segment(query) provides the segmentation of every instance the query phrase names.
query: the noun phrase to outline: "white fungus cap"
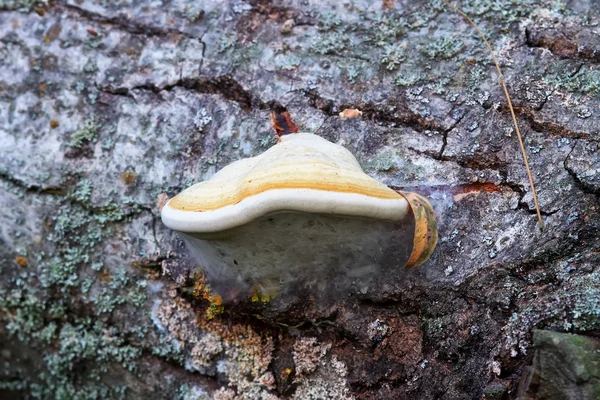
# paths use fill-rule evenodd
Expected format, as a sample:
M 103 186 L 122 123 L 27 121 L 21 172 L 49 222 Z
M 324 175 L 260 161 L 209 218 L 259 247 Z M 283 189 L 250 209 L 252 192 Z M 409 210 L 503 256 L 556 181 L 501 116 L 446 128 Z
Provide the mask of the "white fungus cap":
M 162 209 L 161 216 L 163 223 L 173 230 L 191 233 L 206 233 L 222 231 L 243 225 L 262 216 L 279 211 L 292 211 L 373 218 L 394 221 L 404 218 L 409 212 L 408 202 L 403 196 L 365 174 L 352 154 L 345 148 L 313 134 L 299 133 L 282 136 L 277 144 L 258 156 L 237 161 L 224 168 L 208 180 L 189 187 L 171 199 Z

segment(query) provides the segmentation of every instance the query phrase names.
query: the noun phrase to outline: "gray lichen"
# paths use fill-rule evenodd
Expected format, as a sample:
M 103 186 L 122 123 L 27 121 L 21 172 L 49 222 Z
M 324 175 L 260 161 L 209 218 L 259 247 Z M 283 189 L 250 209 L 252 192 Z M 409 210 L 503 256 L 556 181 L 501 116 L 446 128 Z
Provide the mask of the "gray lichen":
M 533 154 L 530 159 L 548 228 L 537 234 L 528 183 L 489 54 L 464 20 L 438 1 L 383 7 L 387 2 L 319 2 L 309 6 L 215 1 L 202 3 L 202 9 L 182 3 L 150 8 L 147 2 L 127 4 L 72 2 L 66 15 L 60 3 L 0 0 L 0 188 L 0 339 L 2 343 L 0 391 L 41 399 L 92 398 L 149 398 L 143 387 L 155 390 L 152 395 L 170 398 L 329 398 L 351 398 L 353 387 L 384 398 L 455 398 L 501 392 L 505 378 L 517 382 L 534 327 L 586 334 L 599 329 L 597 251 L 598 218 L 595 143 L 600 116 L 597 111 L 598 73 L 582 50 L 596 48 L 597 12 L 574 1 L 567 9 L 561 2 L 466 0 L 462 8 L 481 25 L 499 56 Z M 209 176 L 233 160 L 261 153 L 276 141 L 269 125 L 268 106 L 273 99 L 285 105 L 299 127 L 347 145 L 375 176 L 396 187 L 419 186 L 430 193 L 442 227 L 440 248 L 429 264 L 406 282 L 389 277 L 389 285 L 374 302 L 348 297 L 334 306 L 310 303 L 277 310 L 277 300 L 240 315 L 231 307 L 215 322 L 204 321 L 206 305 L 183 290 L 191 270 L 180 242 L 157 220 L 157 195 L 169 196 Z M 386 329 L 399 315 L 419 314 L 426 360 L 404 361 L 397 342 L 410 334 L 396 330 L 373 348 L 373 340 Z M 294 386 L 283 393 L 278 364 L 288 350 L 287 368 L 300 370 Z M 559 56 L 561 35 L 564 26 L 574 30 L 578 44 L 570 57 Z M 343 106 L 365 110 L 360 120 L 341 121 L 337 116 Z M 548 32 L 546 42 L 525 42 L 524 29 Z M 518 360 L 500 365 L 502 375 L 490 384 L 488 370 L 510 355 Z M 129 186 L 118 178 L 128 169 L 136 172 L 136 183 Z M 282 36 L 281 25 L 293 16 L 295 27 Z M 280 321 L 293 320 L 293 330 Z

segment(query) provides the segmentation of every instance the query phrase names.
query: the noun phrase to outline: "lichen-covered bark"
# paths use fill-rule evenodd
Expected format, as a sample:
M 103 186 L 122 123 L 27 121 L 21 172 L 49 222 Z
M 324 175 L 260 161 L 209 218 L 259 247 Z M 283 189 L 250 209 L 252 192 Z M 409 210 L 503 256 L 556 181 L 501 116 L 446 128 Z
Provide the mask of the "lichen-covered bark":
M 470 399 L 515 397 L 531 357 L 533 328 L 585 334 L 600 330 L 599 214 L 600 170 L 598 147 L 600 76 L 597 70 L 599 9 L 594 1 L 463 1 L 463 9 L 483 26 L 498 54 L 517 110 L 546 226 L 542 233 L 537 227 L 531 192 L 505 100 L 488 53 L 469 25 L 437 1 L 183 1 L 0 1 L 0 398 L 129 398 L 133 399 L 376 398 Z M 414 190 L 430 197 L 438 216 L 440 243 L 431 260 L 414 273 L 387 277 L 380 291 L 298 299 L 281 295 L 267 303 L 249 300 L 220 306 L 212 301 L 181 240 L 159 222 L 159 204 L 188 185 L 208 177 L 231 161 L 261 153 L 273 143 L 268 109 L 285 106 L 301 130 L 313 132 L 352 150 L 369 174 L 394 187 Z M 341 119 L 337 114 L 348 107 L 363 111 L 361 118 Z

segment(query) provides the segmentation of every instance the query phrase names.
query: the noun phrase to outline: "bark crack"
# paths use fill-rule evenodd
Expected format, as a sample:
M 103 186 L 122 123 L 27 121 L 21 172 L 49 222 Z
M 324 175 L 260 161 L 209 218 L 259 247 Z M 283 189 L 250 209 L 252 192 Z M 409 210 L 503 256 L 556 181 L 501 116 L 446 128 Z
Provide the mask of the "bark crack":
M 167 28 L 159 26 L 147 24 L 128 18 L 124 15 L 106 16 L 80 7 L 74 4 L 58 4 L 56 8 L 60 10 L 69 10 L 75 13 L 78 17 L 93 22 L 113 26 L 131 34 L 138 35 L 142 35 L 148 37 L 154 37 L 158 36 L 163 37 L 167 35 L 179 35 L 190 38 L 198 39 L 198 36 L 173 28 Z
M 465 114 L 461 114 L 449 128 L 443 131 L 442 144 L 438 155 L 438 159 L 442 160 L 443 154 L 447 146 L 448 135 L 451 131 L 455 129 L 456 127 L 462 120 L 466 115 L 466 112 Z M 451 109 L 450 113 L 453 111 Z
M 543 132 L 555 137 L 574 139 L 590 139 L 590 133 L 571 130 L 564 126 L 550 121 L 540 121 L 535 118 L 535 110 L 529 107 L 519 106 L 521 107 L 515 107 L 516 114 L 528 122 L 532 130 L 536 132 Z M 502 110 L 507 112 L 508 108 L 503 107 Z
M 218 94 L 228 100 L 234 101 L 240 105 L 242 109 L 248 111 L 254 108 L 264 109 L 268 107 L 266 103 L 243 88 L 241 84 L 234 79 L 231 75 L 222 75 L 215 77 L 205 77 L 183 78 L 178 79 L 175 83 L 159 86 L 152 82 L 134 86 L 130 88 L 126 87 L 122 87 L 112 88 L 108 86 L 100 87 L 99 90 L 105 93 L 133 98 L 132 92 L 136 90 L 143 90 L 158 93 L 162 91 L 170 91 L 178 87 L 204 94 Z
M 577 174 L 568 164 L 568 160 L 578 143 L 578 141 L 575 141 L 574 145 L 568 154 L 565 158 L 563 162 L 563 167 L 571 177 L 578 188 L 584 193 L 593 195 L 600 198 L 600 190 L 595 188 L 588 184 L 582 181 Z
M 426 118 L 419 115 L 410 109 L 405 101 L 393 105 L 379 104 L 364 102 L 336 104 L 333 100 L 322 97 L 316 90 L 306 90 L 302 92 L 308 99 L 308 105 L 321 111 L 330 116 L 336 116 L 341 110 L 348 109 L 357 109 L 361 110 L 363 114 L 363 118 L 368 119 L 380 125 L 393 127 L 398 125 L 408 127 L 418 132 L 422 132 L 428 130 L 442 132 L 446 130 L 438 121 Z
M 1 180 L 25 190 L 25 192 L 30 193 L 41 194 L 46 195 L 67 196 L 67 189 L 59 186 L 51 186 L 45 187 L 41 185 L 37 184 L 29 184 L 22 180 L 14 177 L 10 172 L 4 169 L 0 169 L 0 180 Z
M 546 30 L 534 30 L 527 28 L 525 32 L 525 43 L 528 48 L 539 48 L 547 50 L 555 57 L 582 60 L 593 63 L 600 62 L 600 56 L 596 50 L 597 46 L 593 43 L 581 43 L 578 39 L 579 34 L 584 30 L 573 32 L 567 37 L 561 30 L 566 28 L 563 26 L 556 29 Z

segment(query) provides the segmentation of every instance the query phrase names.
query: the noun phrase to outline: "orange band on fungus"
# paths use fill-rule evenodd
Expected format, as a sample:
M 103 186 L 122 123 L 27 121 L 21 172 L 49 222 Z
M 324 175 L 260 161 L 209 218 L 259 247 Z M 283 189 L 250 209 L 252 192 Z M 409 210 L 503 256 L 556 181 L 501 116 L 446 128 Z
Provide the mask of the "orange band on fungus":
M 313 135 L 303 134 L 282 136 L 280 143 L 259 156 L 238 161 L 220 171 L 214 178 L 192 186 L 174 197 L 169 204 L 171 208 L 184 211 L 199 212 L 211 211 L 227 206 L 236 204 L 247 198 L 270 190 L 283 189 L 309 189 L 327 192 L 359 194 L 379 199 L 399 199 L 400 197 L 396 192 L 365 174 L 351 154 L 343 147 L 335 145 Z

